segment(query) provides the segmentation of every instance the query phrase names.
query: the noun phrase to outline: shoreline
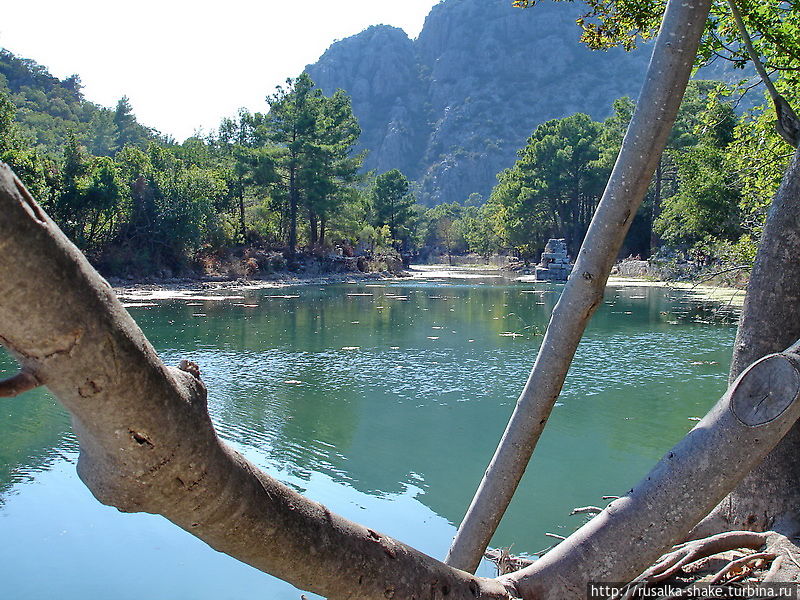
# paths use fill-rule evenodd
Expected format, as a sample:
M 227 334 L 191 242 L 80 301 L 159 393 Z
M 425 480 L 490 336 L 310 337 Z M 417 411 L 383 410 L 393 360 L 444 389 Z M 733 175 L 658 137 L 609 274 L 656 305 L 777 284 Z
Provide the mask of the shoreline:
M 321 285 L 368 281 L 389 281 L 407 278 L 382 272 L 374 273 L 339 273 L 319 274 L 307 277 L 290 275 L 272 279 L 260 279 L 174 278 L 161 280 L 150 278 L 140 281 L 128 281 L 112 278 L 107 281 L 124 306 L 141 306 L 143 302 L 155 300 L 182 299 L 232 299 L 231 295 L 219 294 L 220 291 L 253 291 L 265 289 L 278 289 L 297 286 Z
M 287 274 L 271 279 L 175 278 L 162 280 L 149 278 L 139 281 L 128 281 L 111 278 L 108 283 L 125 306 L 140 306 L 144 302 L 173 299 L 231 299 L 232 295 L 219 292 L 239 292 L 302 286 L 368 282 L 373 281 L 397 281 L 427 279 L 504 279 L 520 283 L 553 283 L 533 281 L 529 276 L 521 276 L 490 265 L 452 266 L 440 264 L 436 265 L 414 265 L 399 275 L 386 272 L 362 273 L 340 273 L 318 274 L 307 276 Z M 704 283 L 696 284 L 689 282 L 654 280 L 641 278 L 612 276 L 608 278 L 607 287 L 657 287 L 687 291 L 703 299 L 725 303 L 740 307 L 744 304 L 745 290 Z

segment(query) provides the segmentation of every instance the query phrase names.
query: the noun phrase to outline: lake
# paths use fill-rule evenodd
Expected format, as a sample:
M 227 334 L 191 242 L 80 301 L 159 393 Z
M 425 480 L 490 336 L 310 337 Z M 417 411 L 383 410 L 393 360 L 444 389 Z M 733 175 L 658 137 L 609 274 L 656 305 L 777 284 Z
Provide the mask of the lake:
M 562 285 L 486 279 L 447 280 L 430 273 L 424 279 L 220 292 L 234 297 L 225 300 L 167 299 L 128 308 L 168 365 L 186 358 L 199 364 L 209 391 L 209 410 L 221 437 L 273 476 L 340 513 L 442 559 L 496 445 L 531 366 Z M 553 543 L 544 533 L 567 535 L 586 519 L 568 514 L 573 507 L 602 504 L 602 495 L 622 495 L 703 415 L 724 391 L 735 327 L 721 318 L 729 307 L 699 302 L 691 293 L 662 287 L 611 286 L 582 343 L 561 397 L 513 503 L 493 541 L 494 546 L 511 546 L 514 553 L 532 553 Z M 76 477 L 77 444 L 66 413 L 45 391 L 35 390 L 15 399 L 0 399 L 0 540 L 0 596 L 14 600 L 140 600 L 300 599 L 297 589 L 214 551 L 157 515 L 125 514 L 99 504 Z M 14 372 L 13 361 L 0 356 L 0 377 Z M 491 565 L 483 564 L 480 574 L 493 575 Z

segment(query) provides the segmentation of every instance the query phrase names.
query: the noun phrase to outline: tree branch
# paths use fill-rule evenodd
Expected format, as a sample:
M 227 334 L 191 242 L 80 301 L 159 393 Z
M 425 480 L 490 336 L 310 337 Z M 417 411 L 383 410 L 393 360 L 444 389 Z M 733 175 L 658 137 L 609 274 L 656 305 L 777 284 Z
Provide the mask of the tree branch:
M 99 501 L 125 512 L 159 513 L 216 549 L 304 589 L 332 598 L 377 600 L 442 597 L 455 600 L 509 599 L 509 590 L 496 580 L 475 577 L 447 566 L 398 541 L 335 514 L 261 472 L 217 437 L 207 411 L 205 389 L 196 366 L 186 361 L 180 369 L 165 366 L 108 285 L 38 206 L 7 166 L 0 163 L 0 341 L 12 350 L 70 412 L 80 445 L 78 474 Z
M 645 195 L 668 138 L 690 76 L 710 7 L 710 0 L 669 0 L 646 77 L 618 158 L 586 236 L 567 284 L 553 312 L 537 358 L 506 429 L 451 546 L 446 563 L 470 571 L 475 570 L 513 496 L 561 390 L 578 345 L 591 316 L 602 301 L 607 280 L 626 233 Z
M 524 598 L 585 598 L 587 581 L 631 581 L 646 569 L 708 513 L 778 442 L 800 416 L 800 358 L 791 346 L 789 350 L 762 358 L 742 373 L 716 405 L 627 495 L 613 502 L 597 516 L 530 566 L 507 577 Z M 690 542 L 684 547 L 690 551 L 673 554 L 653 568 L 660 572 L 695 554 L 694 549 L 705 551 L 716 544 L 744 544 L 747 539 L 763 545 L 766 535 L 750 532 L 736 532 L 705 540 Z
M 740 12 L 735 0 L 728 0 L 728 4 L 748 55 L 767 90 L 774 104 L 777 116 L 776 131 L 791 145 L 796 148 L 800 142 L 800 120 L 789 103 L 776 89 L 752 43 L 752 39 L 747 30 Z
M 41 384 L 33 374 L 23 369 L 15 375 L 0 381 L 0 397 L 15 397 L 22 393 L 39 387 Z

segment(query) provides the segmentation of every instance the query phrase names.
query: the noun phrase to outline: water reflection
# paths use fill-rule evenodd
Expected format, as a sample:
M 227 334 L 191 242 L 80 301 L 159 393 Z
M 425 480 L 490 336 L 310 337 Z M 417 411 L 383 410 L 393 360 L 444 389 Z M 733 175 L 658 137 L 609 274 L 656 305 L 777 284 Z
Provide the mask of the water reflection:
M 342 285 L 244 293 L 245 298 L 217 301 L 170 300 L 130 310 L 165 361 L 174 365 L 183 357 L 199 363 L 209 389 L 209 411 L 222 437 L 272 474 L 340 513 L 396 536 L 436 556 L 442 556 L 493 451 L 536 354 L 544 330 L 561 288 L 557 285 L 414 281 L 385 284 Z M 532 552 L 549 544 L 543 532 L 568 532 L 581 523 L 567 514 L 572 507 L 600 503 L 600 496 L 623 493 L 707 410 L 723 390 L 734 328 L 718 324 L 700 324 L 675 317 L 694 309 L 689 294 L 659 288 L 610 288 L 578 351 L 564 390 L 517 497 L 493 542 Z M 79 499 L 68 509 L 96 524 L 99 539 L 123 527 L 185 554 L 225 578 L 257 583 L 273 598 L 298 598 L 291 588 L 226 561 L 216 562 L 209 550 L 173 527 L 145 516 L 108 516 L 80 487 L 73 473 L 75 443 L 63 411 L 42 391 L 0 404 L 0 497 L 40 498 L 44 488 L 24 484 L 47 481 L 48 490 L 61 486 Z M 30 519 L 16 502 L 0 511 L 0 536 Z M 73 552 L 94 561 L 93 542 L 74 540 Z M 149 563 L 170 562 L 147 541 Z M 191 593 L 192 598 L 219 598 L 201 586 Z M 25 558 L 12 556 L 7 564 L 25 570 Z M 163 589 L 174 588 L 166 572 L 158 580 Z M 52 469 L 53 477 L 42 477 L 41 469 Z M 14 369 L 7 359 L 0 368 Z
M 67 460 L 67 453 L 76 447 L 75 441 L 69 432 L 69 418 L 67 412 L 42 388 L 27 393 L 19 398 L 0 398 L 0 507 L 3 503 L 5 495 L 18 483 L 31 480 L 39 473 L 51 468 L 55 462 Z M 0 378 L 9 377 L 17 371 L 16 362 L 3 352 L 0 356 Z

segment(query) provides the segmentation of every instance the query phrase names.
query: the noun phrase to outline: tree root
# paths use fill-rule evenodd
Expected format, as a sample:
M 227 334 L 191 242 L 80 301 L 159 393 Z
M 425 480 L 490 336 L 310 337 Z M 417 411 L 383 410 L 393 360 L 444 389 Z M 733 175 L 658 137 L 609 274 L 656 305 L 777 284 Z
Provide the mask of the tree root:
M 747 565 L 758 560 L 769 561 L 776 559 L 777 555 L 770 552 L 760 552 L 747 555 L 738 559 L 731 561 L 708 581 L 712 584 L 719 583 L 734 571 L 741 569 L 740 573 L 728 578 L 728 582 L 744 578 L 747 574 L 751 573 L 753 569 L 746 569 Z
M 510 554 L 510 547 L 507 548 L 489 549 L 485 552 L 484 557 L 494 563 L 498 571 L 498 575 L 504 575 L 519 570 L 528 566 L 534 562 L 533 560 L 523 557 L 514 556 Z
M 663 581 L 679 573 L 688 565 L 718 553 L 742 548 L 759 549 L 764 546 L 767 540 L 768 534 L 748 531 L 732 531 L 698 540 L 693 540 L 677 546 L 672 551 L 661 557 L 659 561 L 630 583 L 644 585 Z

